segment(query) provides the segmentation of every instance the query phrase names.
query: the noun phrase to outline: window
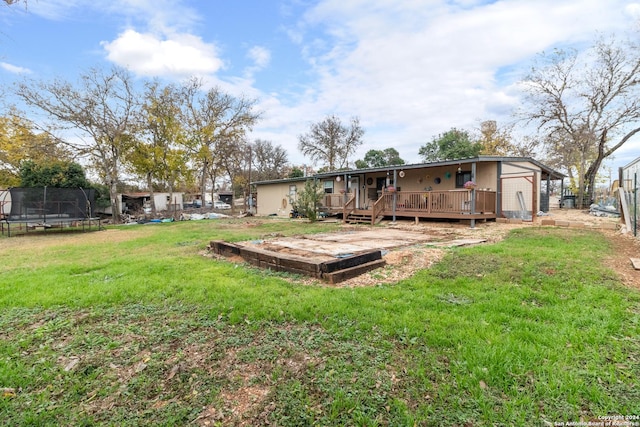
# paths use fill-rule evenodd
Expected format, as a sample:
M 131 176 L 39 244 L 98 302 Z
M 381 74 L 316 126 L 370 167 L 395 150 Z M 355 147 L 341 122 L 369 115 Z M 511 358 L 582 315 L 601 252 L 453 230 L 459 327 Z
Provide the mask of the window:
M 292 199 L 296 199 L 297 189 L 296 185 L 290 185 L 289 188 L 289 197 Z
M 334 191 L 334 183 L 331 179 L 331 181 L 325 181 L 323 182 L 324 192 L 326 194 L 332 194 Z
M 462 171 L 456 173 L 456 188 L 464 188 L 464 184 L 467 182 L 472 180 L 472 176 L 471 171 Z

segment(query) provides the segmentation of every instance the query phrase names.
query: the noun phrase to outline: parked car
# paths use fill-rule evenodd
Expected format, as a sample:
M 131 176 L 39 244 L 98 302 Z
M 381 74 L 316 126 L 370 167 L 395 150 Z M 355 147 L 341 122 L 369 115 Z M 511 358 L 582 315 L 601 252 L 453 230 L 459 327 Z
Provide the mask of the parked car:
M 231 209 L 231 206 L 228 204 L 222 201 L 218 200 L 216 200 L 213 204 L 214 209 L 220 209 L 222 210 Z

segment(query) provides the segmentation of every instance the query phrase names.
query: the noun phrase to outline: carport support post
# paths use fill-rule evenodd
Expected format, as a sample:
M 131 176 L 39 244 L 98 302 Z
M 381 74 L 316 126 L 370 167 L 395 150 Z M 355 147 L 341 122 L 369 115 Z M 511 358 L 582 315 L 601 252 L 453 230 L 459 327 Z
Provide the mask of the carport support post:
M 502 213 L 502 162 L 498 162 L 497 165 L 496 193 L 496 202 L 495 209 L 496 217 L 501 217 Z
M 551 199 L 550 192 L 551 188 L 550 181 L 550 175 L 551 174 L 547 173 L 546 186 L 546 196 L 547 202 L 546 200 L 547 209 L 547 213 L 550 212 L 551 206 Z
M 46 208 L 45 210 L 47 195 L 47 186 L 45 185 L 43 189 L 43 199 L 42 204 L 43 202 L 43 210 L 42 208 L 43 216 L 43 223 L 46 224 Z M 43 231 L 45 228 L 46 227 L 43 227 Z

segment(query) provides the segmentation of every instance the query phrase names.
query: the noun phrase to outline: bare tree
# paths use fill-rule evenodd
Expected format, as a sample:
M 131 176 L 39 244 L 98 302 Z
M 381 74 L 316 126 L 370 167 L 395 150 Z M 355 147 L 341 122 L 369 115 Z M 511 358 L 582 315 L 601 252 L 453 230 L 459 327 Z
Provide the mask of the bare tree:
M 306 134 L 299 136 L 299 142 L 298 147 L 302 154 L 309 157 L 316 165 L 319 161 L 330 171 L 348 167 L 349 158 L 363 142 L 362 138 L 364 131 L 359 124 L 359 119 L 355 117 L 351 119 L 350 127 L 342 125 L 341 120 L 334 115 L 326 117 L 322 122 L 312 124 L 310 132 Z
M 540 153 L 539 148 L 540 145 L 537 139 L 531 136 L 525 135 L 520 139 L 513 142 L 511 151 L 507 154 L 514 156 L 521 157 L 532 157 L 539 156 L 543 153 Z M 545 159 L 545 164 L 552 166 L 549 162 Z
M 82 75 L 77 85 L 61 80 L 50 82 L 21 82 L 17 88 L 17 95 L 27 104 L 43 111 L 60 129 L 80 131 L 82 143 L 75 144 L 76 150 L 89 156 L 105 184 L 109 187 L 113 219 L 118 222 L 120 218 L 121 208 L 117 195 L 121 163 L 124 155 L 132 146 L 136 129 L 135 117 L 138 106 L 138 96 L 133 89 L 130 75 L 122 68 L 113 68 L 108 72 L 98 69 L 93 69 Z
M 270 141 L 258 139 L 251 145 L 251 166 L 253 170 L 251 179 L 254 181 L 263 180 L 267 180 L 284 178 L 286 175 L 288 164 L 287 151 L 281 146 L 276 146 Z
M 250 149 L 246 140 L 239 138 L 231 138 L 219 141 L 218 147 L 225 154 L 219 157 L 219 163 L 224 173 L 228 176 L 233 190 L 234 196 L 238 195 L 242 195 L 246 196 L 249 183 L 249 179 L 247 171 L 247 159 Z M 235 209 L 235 203 L 232 203 L 232 209 Z
M 542 66 L 534 66 L 524 82 L 527 92 L 526 109 L 523 113 L 524 118 L 537 124 L 551 154 L 564 159 L 563 164 L 568 171 L 574 171 L 577 177 L 578 205 L 582 206 L 593 199 L 596 177 L 603 161 L 612 154 L 640 130 L 640 48 L 631 41 L 621 42 L 599 39 L 584 57 L 573 51 L 556 51 L 551 55 L 541 55 Z

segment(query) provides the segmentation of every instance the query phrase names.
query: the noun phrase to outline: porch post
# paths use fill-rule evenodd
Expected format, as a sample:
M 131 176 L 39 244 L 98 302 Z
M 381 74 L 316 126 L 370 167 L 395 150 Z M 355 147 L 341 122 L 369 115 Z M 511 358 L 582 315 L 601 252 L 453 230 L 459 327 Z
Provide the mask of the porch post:
M 398 190 L 397 181 L 397 171 L 398 170 L 394 169 L 394 186 L 395 190 L 393 193 L 393 205 L 392 209 L 393 213 L 393 218 L 392 222 L 395 223 L 396 221 L 396 215 L 397 195 Z
M 475 214 L 476 191 L 474 187 L 471 191 L 471 204 L 470 208 L 471 212 L 470 211 L 471 215 Z M 476 174 L 476 162 L 474 162 L 470 165 L 472 166 L 471 175 L 471 179 L 472 181 L 477 183 Z M 470 226 L 471 228 L 475 228 L 475 218 L 472 217 L 470 221 Z
M 502 163 L 500 160 L 497 164 L 497 168 L 496 191 L 496 200 L 495 213 L 497 218 L 501 214 L 502 210 L 502 192 L 501 188 L 502 180 L 501 176 L 502 172 Z
M 345 206 L 348 200 L 347 198 L 348 188 L 347 174 L 344 174 L 342 178 L 344 185 L 343 183 L 344 188 L 343 199 L 342 203 L 343 207 Z

